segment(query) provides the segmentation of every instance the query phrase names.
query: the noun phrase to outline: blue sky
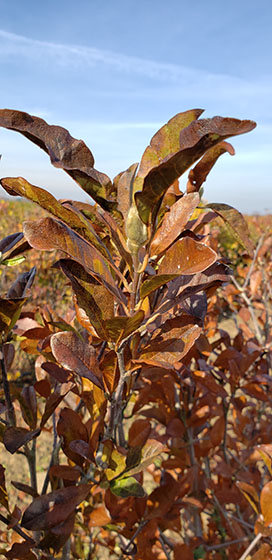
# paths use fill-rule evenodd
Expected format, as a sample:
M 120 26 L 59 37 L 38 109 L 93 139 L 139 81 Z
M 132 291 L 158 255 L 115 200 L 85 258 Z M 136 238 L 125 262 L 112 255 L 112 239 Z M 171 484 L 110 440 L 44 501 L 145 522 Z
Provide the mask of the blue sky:
M 83 138 L 94 154 L 96 168 L 112 177 L 139 159 L 155 131 L 178 112 L 197 107 L 205 109 L 204 117 L 218 115 L 257 120 L 258 128 L 248 134 L 231 140 L 236 150 L 235 158 L 225 154 L 217 163 L 205 185 L 205 198 L 212 202 L 226 202 L 246 213 L 272 211 L 272 148 L 272 68 L 271 64 L 272 44 L 271 34 L 272 6 L 271 0 L 232 0 L 222 3 L 211 0 L 155 0 L 76 0 L 49 0 L 42 2 L 31 0 L 0 0 L 0 107 L 23 110 L 43 118 L 49 123 L 63 125 L 75 138 Z M 23 137 L 13 132 L 0 129 L 1 177 L 22 175 L 34 184 L 48 189 L 58 198 L 69 197 L 86 201 L 86 195 L 64 172 L 53 168 L 45 154 Z M 181 181 L 181 188 L 185 181 L 185 176 Z

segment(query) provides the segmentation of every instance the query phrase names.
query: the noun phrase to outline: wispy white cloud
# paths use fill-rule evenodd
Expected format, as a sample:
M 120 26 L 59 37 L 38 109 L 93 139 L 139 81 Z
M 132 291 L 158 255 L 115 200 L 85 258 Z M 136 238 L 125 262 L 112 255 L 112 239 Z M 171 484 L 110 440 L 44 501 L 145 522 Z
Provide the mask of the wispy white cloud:
M 162 83 L 185 84 L 188 94 L 201 86 L 203 91 L 208 90 L 219 96 L 221 91 L 226 95 L 230 89 L 238 95 L 244 95 L 248 98 L 257 94 L 272 92 L 272 84 L 268 75 L 260 81 L 253 83 L 238 77 L 225 74 L 214 73 L 181 65 L 160 62 L 91 47 L 56 43 L 29 38 L 2 30 L 0 30 L 1 45 L 0 50 L 1 58 L 16 57 L 40 61 L 53 60 L 55 65 L 78 69 L 80 65 L 85 69 L 101 65 L 108 66 L 118 72 L 141 76 L 146 79 L 157 80 Z

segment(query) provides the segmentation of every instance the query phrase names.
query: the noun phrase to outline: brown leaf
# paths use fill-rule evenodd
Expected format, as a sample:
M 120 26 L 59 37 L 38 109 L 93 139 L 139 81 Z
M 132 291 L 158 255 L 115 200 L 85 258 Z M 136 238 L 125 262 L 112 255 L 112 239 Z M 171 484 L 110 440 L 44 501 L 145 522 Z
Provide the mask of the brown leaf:
M 20 509 L 17 505 L 15 505 L 13 510 L 10 515 L 8 527 L 6 528 L 10 529 L 12 528 L 19 523 L 22 513 Z
M 41 419 L 40 428 L 42 429 L 45 425 L 48 420 L 67 394 L 69 393 L 71 389 L 75 387 L 74 382 L 67 382 L 60 385 L 59 384 L 55 387 L 54 391 L 45 397 L 47 398 L 45 408 Z
M 7 450 L 13 455 L 19 448 L 38 436 L 42 430 L 38 429 L 31 431 L 24 428 L 8 427 L 5 431 L 3 437 L 3 442 Z
M 133 163 L 126 171 L 122 172 L 116 176 L 113 183 L 117 191 L 118 209 L 122 214 L 125 222 L 132 202 L 133 183 L 137 169 L 139 163 Z
M 143 299 L 154 291 L 171 281 L 178 277 L 180 275 L 176 274 L 157 274 L 148 278 L 141 284 L 140 291 L 140 295 L 141 299 Z
M 180 361 L 189 351 L 203 329 L 196 323 L 192 317 L 184 315 L 186 316 L 173 318 L 166 321 L 157 334 L 157 330 L 152 337 L 149 344 L 146 345 L 138 361 L 153 365 L 160 365 L 167 368 L 172 368 L 176 361 Z
M 81 264 L 84 268 L 102 284 L 108 287 L 108 288 L 118 300 L 125 302 L 126 299 L 120 290 L 116 286 L 113 277 L 105 260 L 99 251 L 67 226 L 49 217 L 33 222 L 25 222 L 23 226 L 24 234 L 30 245 L 36 249 L 43 250 L 51 250 L 56 249 L 62 251 L 74 260 Z M 116 274 L 123 280 L 123 277 L 116 265 L 110 264 Z
M 18 276 L 13 284 L 12 284 L 7 293 L 7 298 L 22 298 L 26 296 L 32 285 L 36 274 L 36 267 L 34 266 L 30 271 L 23 273 Z
M 255 552 L 251 558 L 251 560 L 268 560 L 272 558 L 271 549 L 269 544 L 267 543 L 263 543 L 257 551 Z
M 182 544 L 178 543 L 179 544 L 175 544 L 174 549 L 174 560 L 194 560 L 194 556 L 193 552 L 190 547 L 190 546 L 186 544 Z
M 79 415 L 74 411 L 67 408 L 62 409 L 60 414 L 59 419 L 57 426 L 57 431 L 58 435 L 62 438 L 62 448 L 65 454 L 75 463 L 82 466 L 83 462 L 82 456 L 72 450 L 70 446 L 70 442 L 81 440 L 87 443 L 88 441 L 88 432 L 86 427 L 83 423 Z
M 129 438 L 128 442 L 130 447 L 140 447 L 142 448 L 150 434 L 151 430 L 151 425 L 149 420 L 145 419 L 137 419 L 139 420 L 135 420 L 129 430 Z
M 13 544 L 11 549 L 5 553 L 5 557 L 10 560 L 35 560 L 37 559 L 36 555 L 32 552 L 31 553 L 31 548 L 35 547 L 35 542 L 28 542 L 24 541 L 26 542 L 15 543 Z
M 55 358 L 63 367 L 73 371 L 81 377 L 85 377 L 91 381 L 100 388 L 103 389 L 102 375 L 97 362 L 95 349 L 91 345 L 84 342 L 72 332 L 62 332 L 52 335 L 51 340 L 50 340 L 52 352 Z
M 112 190 L 112 185 L 110 179 L 105 175 L 94 169 L 94 159 L 91 152 L 83 141 L 74 139 L 67 130 L 59 126 L 48 125 L 44 120 L 20 111 L 4 109 L 0 111 L 0 126 L 19 132 L 42 149 L 49 155 L 51 162 L 55 167 L 63 169 L 99 204 L 105 209 L 114 210 L 116 207 L 116 203 L 109 201 Z
M 0 252 L 5 255 L 5 258 L 9 256 L 8 254 L 18 243 L 22 241 L 23 237 L 23 233 L 22 232 L 18 232 L 18 233 L 11 234 L 0 240 Z
M 3 331 L 6 333 L 13 328 L 17 320 L 20 316 L 21 312 L 23 306 L 27 300 L 27 298 L 12 299 L 12 298 L 7 299 L 5 298 L 0 298 L 0 332 Z
M 15 355 L 15 349 L 13 344 L 11 343 L 6 343 L 2 345 L 2 349 L 4 357 L 6 371 L 10 371 L 9 370 L 13 362 Z
M 147 175 L 154 167 L 159 165 L 163 160 L 180 149 L 180 131 L 185 128 L 202 114 L 203 110 L 199 109 L 194 109 L 179 113 L 172 118 L 162 127 L 158 130 L 152 138 L 142 157 L 136 178 L 134 184 L 134 192 L 142 190 L 143 183 L 144 179 Z
M 91 324 L 94 328 L 98 336 L 103 340 L 109 340 L 109 334 L 105 325 L 105 319 L 111 319 L 114 315 L 114 297 L 105 286 L 100 284 L 97 280 L 87 273 L 83 266 L 72 260 L 66 259 L 62 259 L 57 263 L 60 268 L 69 279 L 76 295 L 78 307 L 84 310 Z
M 192 193 L 182 197 L 171 206 L 170 210 L 166 214 L 161 225 L 156 232 L 151 244 L 150 249 L 151 256 L 158 255 L 165 252 L 165 251 L 175 240 L 182 232 L 196 207 L 199 202 L 199 197 L 198 193 Z
M 154 463 L 154 460 L 164 452 L 168 450 L 165 445 L 158 441 L 153 439 L 149 439 L 144 446 L 141 453 L 141 457 L 140 462 L 136 467 L 130 468 L 126 471 L 126 476 L 130 476 L 138 473 L 147 468 L 150 464 Z
M 87 496 L 90 490 L 90 486 L 85 484 L 78 486 L 71 486 L 54 491 L 46 495 L 43 495 L 35 499 L 26 510 L 24 513 L 21 524 L 26 530 L 48 530 L 62 523 L 73 513 L 75 509 Z
M 254 486 L 247 483 L 243 481 L 238 481 L 237 480 L 236 485 L 251 505 L 254 510 L 257 514 L 258 516 L 259 512 L 259 497 L 258 493 L 254 487 Z
M 148 174 L 145 177 L 142 192 L 135 193 L 135 199 L 141 219 L 144 223 L 148 223 L 150 215 L 156 204 L 158 205 L 165 192 L 176 179 L 180 176 L 208 150 L 220 142 L 228 137 L 248 132 L 255 128 L 256 124 L 252 121 L 218 117 L 210 119 L 195 120 L 181 131 L 179 139 L 180 144 L 179 148 L 173 153 L 168 153 L 164 160 L 159 164 L 155 162 Z
M 114 317 L 110 319 L 105 322 L 107 330 L 109 334 L 109 339 L 116 342 L 121 340 L 127 337 L 135 331 L 142 324 L 144 317 L 144 310 L 139 310 L 130 317 Z
M 102 527 L 106 525 L 111 522 L 111 518 L 104 505 L 101 505 L 92 510 L 92 511 L 90 515 L 88 515 L 88 525 L 90 528 L 93 527 Z
M 21 177 L 13 178 L 9 177 L 1 180 L 1 184 L 3 187 L 9 194 L 22 196 L 38 204 L 38 205 L 46 210 L 56 218 L 60 220 L 92 244 L 106 259 L 111 261 L 109 253 L 101 240 L 96 234 L 92 226 L 80 212 L 76 212 L 72 208 L 68 208 L 55 199 L 53 195 L 44 189 L 33 185 Z
M 18 481 L 14 481 L 12 480 L 11 482 L 14 487 L 20 491 L 21 491 L 35 498 L 39 496 L 39 495 L 36 490 L 35 490 L 30 486 L 26 484 L 22 483 Z
M 162 302 L 156 310 L 155 314 L 159 312 L 163 313 L 167 312 L 175 306 L 179 305 L 189 297 L 213 286 L 219 285 L 223 282 L 228 282 L 230 273 L 231 273 L 230 269 L 221 263 L 216 262 L 205 271 L 190 276 L 186 275 L 181 275 L 169 283 L 165 296 Z M 152 319 L 152 315 L 149 320 L 150 322 Z
M 81 475 L 79 468 L 66 465 L 53 465 L 50 469 L 49 474 L 50 478 L 54 477 L 63 479 L 64 480 L 73 481 L 75 482 L 79 479 Z
M 0 466 L 0 504 L 6 508 L 8 511 L 9 509 L 8 496 L 6 488 L 5 477 L 5 469 L 1 464 Z
M 37 421 L 37 403 L 36 394 L 35 390 L 33 386 L 25 386 L 22 390 L 21 395 L 22 399 L 20 399 L 21 408 L 23 417 L 25 421 L 31 429 L 35 429 Z M 21 405 L 23 399 L 24 403 Z
M 203 271 L 210 267 L 217 259 L 217 254 L 208 246 L 195 240 L 188 236 L 183 238 L 175 243 L 166 253 L 158 269 L 158 274 L 182 274 L 186 275 L 195 274 Z
M 260 497 L 260 502 L 261 512 L 263 516 L 265 525 L 270 525 L 272 522 L 272 481 L 271 481 L 267 483 L 266 483 L 261 492 Z
M 249 255 L 253 255 L 254 245 L 251 239 L 247 223 L 244 217 L 239 211 L 232 207 L 226 204 L 220 203 L 210 203 L 206 206 L 212 209 L 226 224 L 230 228 L 231 232 L 236 240 L 248 251 Z
M 204 181 L 206 181 L 207 176 L 216 162 L 219 157 L 223 154 L 227 152 L 231 155 L 235 155 L 235 151 L 231 144 L 225 142 L 221 142 L 206 152 L 199 162 L 189 173 L 188 181 L 187 186 L 187 193 L 198 192 Z

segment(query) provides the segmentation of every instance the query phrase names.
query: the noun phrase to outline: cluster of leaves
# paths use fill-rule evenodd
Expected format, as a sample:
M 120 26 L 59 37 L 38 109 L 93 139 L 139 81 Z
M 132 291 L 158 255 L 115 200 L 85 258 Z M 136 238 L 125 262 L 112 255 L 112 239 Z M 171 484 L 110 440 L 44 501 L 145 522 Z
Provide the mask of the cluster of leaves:
M 26 311 L 24 307 L 34 276 L 34 269 L 18 277 L 0 301 L 1 360 L 3 383 L 1 414 L 1 441 L 9 453 L 25 455 L 29 465 L 30 484 L 13 481 L 14 487 L 32 500 L 23 513 L 16 504 L 12 511 L 1 468 L 0 501 L 5 512 L 0 519 L 21 538 L 7 551 L 3 543 L 2 556 L 27 560 L 58 558 L 133 558 L 137 560 L 241 558 L 255 529 L 263 543 L 255 559 L 268 558 L 271 516 L 270 450 L 269 446 L 271 349 L 270 319 L 262 299 L 265 284 L 270 303 L 269 282 L 272 270 L 266 267 L 267 278 L 258 276 L 272 249 L 268 236 L 255 251 L 242 214 L 225 204 L 212 203 L 196 212 L 200 202 L 199 191 L 216 161 L 224 152 L 235 153 L 225 138 L 253 130 L 255 122 L 224 118 L 200 119 L 200 109 L 175 115 L 152 139 L 141 160 L 111 180 L 94 168 L 94 158 L 84 142 L 72 138 L 64 128 L 48 125 L 45 121 L 22 112 L 1 110 L 0 125 L 18 131 L 47 152 L 53 165 L 63 169 L 96 201 L 95 205 L 68 200 L 57 201 L 51 194 L 21 178 L 3 178 L 0 183 L 10 195 L 23 196 L 45 209 L 51 215 L 23 223 L 23 233 L 13 234 L 2 241 L 3 264 L 31 249 L 62 252 L 53 270 L 61 271 L 73 290 L 74 315 L 61 317 L 47 309 Z M 248 254 L 248 268 L 241 268 L 232 293 L 216 290 L 231 279 L 230 269 L 214 248 L 214 238 L 207 235 L 207 224 L 219 216 L 227 223 Z M 9 382 L 7 373 L 14 357 L 13 342 L 16 336 L 25 351 L 36 356 L 34 383 L 20 390 Z M 46 430 L 52 432 L 52 452 L 42 489 L 38 488 L 35 456 L 36 442 Z M 219 327 L 221 301 L 242 316 L 248 309 L 252 319 L 233 338 Z M 178 178 L 190 168 L 184 192 L 179 189 Z M 269 472 L 257 466 L 261 458 Z M 258 487 L 263 487 L 259 502 Z

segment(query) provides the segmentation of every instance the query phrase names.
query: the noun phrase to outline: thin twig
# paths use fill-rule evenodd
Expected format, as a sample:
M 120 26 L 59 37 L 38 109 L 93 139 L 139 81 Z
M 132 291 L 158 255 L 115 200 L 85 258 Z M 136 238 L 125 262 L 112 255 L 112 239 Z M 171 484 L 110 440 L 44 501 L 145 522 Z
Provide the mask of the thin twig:
M 246 540 L 248 540 L 248 538 L 249 537 L 245 536 L 238 539 L 230 540 L 231 541 L 226 541 L 223 543 L 211 546 L 205 545 L 204 546 L 207 551 L 211 551 L 218 550 L 225 548 L 232 545 L 241 543 Z M 242 560 L 241 558 L 238 560 Z
M 16 424 L 16 420 L 14 407 L 11 399 L 9 383 L 7 375 L 6 366 L 4 356 L 3 345 L 1 345 L 0 348 L 0 358 L 1 364 L 2 378 L 3 386 L 5 397 L 7 408 L 7 419 L 9 423 L 10 426 L 15 426 Z
M 119 375 L 120 373 L 118 384 L 115 392 L 112 397 L 110 407 L 110 416 L 108 426 L 105 435 L 105 439 L 111 439 L 115 433 L 118 425 L 122 420 L 122 399 L 125 381 L 128 374 L 125 367 L 124 356 L 125 345 L 122 343 L 118 350 L 116 351 L 118 364 L 119 368 Z M 119 443 L 123 446 L 127 443 L 123 441 Z
M 164 538 L 164 536 L 161 530 L 160 529 L 160 534 L 159 541 L 162 547 L 162 548 L 167 560 L 171 560 L 170 554 L 166 547 L 166 543 L 167 544 Z
M 35 541 L 26 533 L 24 531 L 21 527 L 16 524 L 12 528 L 15 532 L 27 541 L 33 543 L 33 547 L 35 545 Z M 6 525 L 8 526 L 10 524 L 10 520 L 9 520 L 1 514 L 0 515 L 0 521 L 1 521 Z
M 61 442 L 58 443 L 58 436 L 56 428 L 56 415 L 55 410 L 52 415 L 53 429 L 53 446 L 50 460 L 46 475 L 44 481 L 41 493 L 42 495 L 46 494 L 48 486 L 50 480 L 49 471 L 50 473 L 50 468 L 58 462 L 58 456 L 61 445 Z
M 64 545 L 62 551 L 62 560 L 70 560 L 71 545 L 71 541 L 70 536 Z
M 247 557 L 251 551 L 256 545 L 262 537 L 263 535 L 260 533 L 259 532 L 251 543 L 246 550 L 239 559 L 240 560 L 246 560 Z
M 129 541 L 125 547 L 121 555 L 120 555 L 118 560 L 122 560 L 124 554 L 128 554 L 127 550 L 128 551 L 131 545 L 134 541 L 138 535 L 144 527 L 149 521 L 147 519 L 146 521 L 142 522 L 137 529 L 134 534 Z
M 26 458 L 27 458 L 29 469 L 31 487 L 37 492 L 37 483 L 36 464 L 36 439 L 32 439 L 32 446 L 30 450 L 27 444 L 24 448 Z
M 264 233 L 259 239 L 258 243 L 254 251 L 254 253 L 253 258 L 246 277 L 244 283 L 242 287 L 244 289 L 246 288 L 250 280 L 251 275 L 253 271 L 257 258 L 260 247 L 261 248 L 265 235 Z

